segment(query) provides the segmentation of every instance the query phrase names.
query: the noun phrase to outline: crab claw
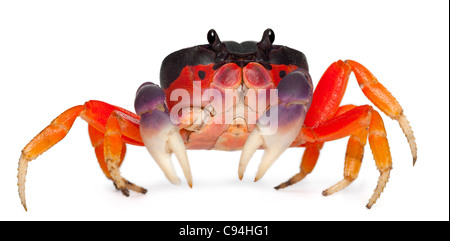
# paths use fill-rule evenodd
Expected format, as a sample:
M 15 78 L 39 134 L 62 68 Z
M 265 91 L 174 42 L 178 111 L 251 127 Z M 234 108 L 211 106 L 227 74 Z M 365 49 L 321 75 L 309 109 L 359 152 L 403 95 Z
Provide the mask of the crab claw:
M 265 150 L 260 165 L 256 174 L 255 181 L 263 177 L 267 171 L 274 162 L 293 142 L 302 128 L 305 117 L 311 101 L 313 88 L 311 79 L 308 73 L 298 68 L 284 77 L 280 82 L 277 88 L 278 92 L 278 104 L 271 106 L 262 117 L 258 119 L 255 129 L 250 134 L 245 143 L 241 154 L 238 172 L 239 178 L 242 179 L 248 163 L 256 150 L 262 146 Z
M 144 84 L 138 89 L 135 102 L 136 113 L 141 117 L 140 122 L 140 133 L 144 143 L 148 151 L 162 170 L 169 181 L 174 184 L 179 184 L 180 180 L 177 176 L 171 161 L 171 154 L 174 153 L 180 164 L 186 179 L 190 187 L 192 187 L 192 177 L 184 142 L 179 132 L 178 127 L 171 123 L 170 117 L 164 102 L 165 98 L 163 90 L 158 86 L 149 82 Z

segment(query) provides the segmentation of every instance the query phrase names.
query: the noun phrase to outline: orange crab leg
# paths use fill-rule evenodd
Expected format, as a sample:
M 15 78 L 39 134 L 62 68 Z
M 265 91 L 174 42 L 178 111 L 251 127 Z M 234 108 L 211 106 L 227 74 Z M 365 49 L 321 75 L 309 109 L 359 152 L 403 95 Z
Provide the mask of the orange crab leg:
M 359 172 L 367 136 L 369 134 L 369 144 L 372 151 L 377 168 L 380 172 L 380 175 L 377 186 L 366 207 L 371 208 L 378 198 L 386 185 L 392 168 L 392 160 L 384 126 L 381 116 L 369 106 L 361 106 L 350 110 L 312 129 L 308 134 L 313 134 L 314 138 L 320 141 L 329 141 L 342 138 L 343 136 L 350 135 L 346 156 L 346 161 L 344 169 L 344 180 L 329 188 L 322 193 L 325 195 L 329 195 L 343 189 L 356 179 Z M 327 129 L 335 133 L 326 133 Z M 341 124 L 341 128 L 335 128 Z M 368 126 L 368 134 L 366 129 Z
M 30 160 L 34 159 L 49 149 L 54 145 L 64 138 L 72 126 L 75 120 L 80 114 L 83 110 L 84 107 L 80 105 L 81 106 L 76 106 L 69 109 L 64 112 L 55 119 L 29 143 L 25 147 L 22 151 L 22 157 Z
M 375 77 L 369 70 L 359 63 L 355 61 L 350 60 L 346 60 L 345 63 L 350 66 L 352 70 L 361 89 L 368 99 L 383 112 L 390 117 L 394 119 L 398 116 L 403 112 L 402 108 L 396 99 L 392 95 Z
M 392 168 L 392 159 L 384 125 L 383 121 L 381 117 L 378 112 L 374 111 L 372 113 L 371 124 L 369 128 L 369 142 L 375 161 L 377 168 L 380 173 L 380 175 L 377 186 L 375 190 L 366 207 L 370 209 L 379 197 L 385 186 L 389 178 L 390 172 Z
M 311 105 L 304 122 L 305 126 L 309 127 L 313 127 L 330 119 L 335 116 L 346 89 L 350 73 L 354 71 L 357 82 L 367 98 L 384 113 L 393 119 L 398 121 L 409 143 L 413 159 L 413 164 L 415 164 L 417 157 L 417 149 L 413 133 L 408 121 L 403 113 L 403 109 L 395 98 L 375 77 L 370 71 L 358 62 L 350 60 L 344 61 L 340 60 L 330 65 L 321 78 L 316 88 Z
M 398 102 L 392 95 L 375 77 L 369 70 L 359 63 L 355 61 L 350 60 L 346 60 L 345 63 L 350 66 L 363 92 L 369 100 L 383 112 L 387 115 L 393 119 L 398 121 L 407 139 L 410 146 L 411 151 L 413 158 L 413 166 L 417 159 L 417 149 L 413 132 L 410 126 L 408 121 L 403 113 L 403 109 Z
M 355 180 L 358 176 L 362 162 L 363 157 L 364 153 L 364 148 L 367 142 L 368 130 L 367 128 L 364 128 L 352 135 L 350 137 L 348 141 L 344 167 L 344 178 L 351 181 Z M 372 121 L 370 126 L 374 125 Z M 375 111 L 371 113 L 373 114 Z
M 348 141 L 344 167 L 344 179 L 331 187 L 323 191 L 322 195 L 327 196 L 339 191 L 346 187 L 354 181 L 358 176 L 362 162 L 363 157 L 364 153 L 364 149 L 367 139 L 368 133 L 368 129 L 364 128 L 351 135 Z
M 112 179 L 110 172 L 108 171 L 104 156 L 104 134 L 96 129 L 90 125 L 88 126 L 89 134 L 92 146 L 94 147 L 96 156 L 100 166 L 103 172 L 108 179 Z M 119 166 L 121 165 L 124 159 L 126 151 L 126 145 L 127 144 L 123 143 L 122 148 L 122 153 L 120 158 L 121 162 L 120 161 Z
M 294 184 L 300 181 L 313 171 L 318 159 L 320 154 L 320 150 L 322 149 L 324 142 L 307 142 L 305 145 L 306 148 L 303 155 L 300 166 L 300 172 L 292 177 L 287 181 L 275 187 L 276 190 L 281 189 Z M 338 116 L 356 107 L 357 106 L 351 105 L 345 105 L 340 107 L 339 108 L 335 115 Z
M 311 173 L 315 166 L 319 157 L 321 148 L 322 148 L 323 144 L 323 142 L 314 142 L 312 143 L 308 143 L 306 144 L 306 148 L 302 157 L 302 160 L 300 166 L 300 172 L 292 177 L 287 181 L 275 187 L 276 190 L 281 189 L 294 184 L 302 180 L 310 173 Z
M 64 112 L 51 122 L 52 123 L 42 131 L 28 143 L 22 151 L 21 156 L 19 160 L 18 175 L 18 182 L 19 196 L 24 207 L 27 211 L 25 196 L 25 182 L 28 162 L 34 159 L 49 149 L 54 145 L 64 138 L 72 126 L 75 120 L 80 114 L 84 108 L 83 106 L 76 106 L 69 109 Z
M 79 105 L 71 108 L 65 111 L 57 117 L 43 130 L 27 144 L 23 150 L 19 160 L 18 175 L 18 182 L 19 196 L 24 207 L 26 210 L 25 191 L 25 185 L 28 162 L 33 160 L 46 151 L 65 137 L 74 123 L 75 119 L 79 116 L 88 122 L 91 129 L 90 133 L 93 144 L 96 149 L 103 144 L 105 150 L 105 143 L 100 143 L 101 133 L 106 133 L 106 123 L 111 113 L 115 112 L 121 119 L 120 125 L 121 133 L 121 142 L 137 145 L 143 145 L 139 132 L 139 117 L 133 113 L 119 107 L 113 106 L 103 102 L 97 101 L 88 101 L 83 105 Z M 117 151 L 120 161 L 122 152 L 121 148 L 116 148 Z M 101 155 L 97 155 L 98 158 L 102 158 Z M 120 146 L 124 145 L 120 142 Z
M 122 140 L 122 130 L 123 126 L 127 126 L 127 123 L 117 110 L 114 110 L 110 115 L 107 122 L 105 129 L 104 142 L 104 160 L 106 163 L 107 168 L 116 187 L 118 189 L 126 196 L 129 196 L 129 191 L 128 189 L 145 194 L 147 190 L 132 183 L 127 180 L 121 176 L 119 168 L 122 162 L 122 157 L 126 151 L 122 149 L 125 144 Z M 127 130 L 132 131 L 133 127 Z
M 372 107 L 366 105 L 353 108 L 315 127 L 311 128 L 306 127 L 302 129 L 302 133 L 312 142 L 316 141 L 323 142 L 335 140 L 350 135 L 348 143 L 344 171 L 344 179 L 323 192 L 323 195 L 329 195 L 341 190 L 347 186 L 357 178 L 361 164 L 367 137 L 369 135 L 369 144 L 372 151 L 377 168 L 380 172 L 380 175 L 377 186 L 366 208 L 371 208 L 378 198 L 386 185 L 392 168 L 392 160 L 384 126 L 382 118 Z
M 364 147 L 368 136 L 370 147 L 372 151 L 377 168 L 380 173 L 379 179 L 375 190 L 366 207 L 370 209 L 380 196 L 388 181 L 392 167 L 392 159 L 383 121 L 378 112 L 372 109 L 369 113 L 371 117 L 369 127 L 360 129 L 350 136 L 347 147 L 344 170 L 344 179 L 331 187 L 323 191 L 323 195 L 326 196 L 330 195 L 343 189 L 352 183 L 358 176 L 360 169 L 364 152 Z
M 387 183 L 392 165 L 392 161 L 382 118 L 378 113 L 369 106 L 355 107 L 351 105 L 338 107 L 344 95 L 350 73 L 353 71 L 361 89 L 367 98 L 384 113 L 393 119 L 398 121 L 409 143 L 413 159 L 413 166 L 417 158 L 417 150 L 413 133 L 400 105 L 392 95 L 373 75 L 369 70 L 362 65 L 352 60 L 343 61 L 339 60 L 329 66 L 322 77 L 315 90 L 311 105 L 304 122 L 304 126 L 298 137 L 299 142 L 294 142 L 293 147 L 305 141 L 306 148 L 299 173 L 286 182 L 276 187 L 276 189 L 283 188 L 301 180 L 314 168 L 321 149 L 315 147 L 311 147 L 311 143 L 315 144 L 338 139 L 350 135 L 347 148 L 344 171 L 344 179 L 323 192 L 324 195 L 329 195 L 345 188 L 358 176 L 361 164 L 367 137 L 369 135 L 369 143 L 372 150 L 377 167 L 380 172 L 379 183 L 367 205 L 368 209 L 375 203 Z M 313 158 L 307 157 L 314 152 Z

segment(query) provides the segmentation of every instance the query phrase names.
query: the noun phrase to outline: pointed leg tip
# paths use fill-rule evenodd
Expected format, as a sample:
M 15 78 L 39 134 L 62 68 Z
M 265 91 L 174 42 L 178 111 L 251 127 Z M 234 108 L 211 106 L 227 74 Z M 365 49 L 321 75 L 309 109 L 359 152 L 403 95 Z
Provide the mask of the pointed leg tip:
M 126 188 L 133 191 L 143 194 L 146 194 L 147 193 L 147 189 L 144 188 L 136 185 L 133 183 L 125 179 L 123 180 L 125 180 Z
M 288 185 L 289 187 L 289 183 L 287 182 L 285 182 L 280 184 L 277 186 L 273 188 L 276 190 L 278 190 L 286 188 Z
M 413 160 L 413 166 L 415 166 L 417 159 L 417 157 L 414 157 Z
M 345 177 L 345 178 L 334 185 L 323 191 L 322 194 L 324 196 L 328 196 L 335 193 L 340 191 L 342 190 L 351 184 L 355 179 Z
M 328 196 L 334 193 L 335 192 L 328 189 L 327 189 L 323 191 L 322 192 L 323 197 L 324 196 Z
M 129 190 L 125 188 L 124 188 L 122 189 L 121 190 L 122 194 L 127 197 L 129 197 L 130 193 L 129 195 Z
M 26 212 L 27 210 L 27 206 L 25 202 L 23 200 L 21 203 L 23 207 L 25 210 Z
M 274 187 L 276 190 L 283 189 L 287 187 L 297 183 L 305 178 L 308 173 L 304 172 L 305 171 L 300 171 L 300 172 L 292 177 L 287 181 L 282 183 L 275 187 Z

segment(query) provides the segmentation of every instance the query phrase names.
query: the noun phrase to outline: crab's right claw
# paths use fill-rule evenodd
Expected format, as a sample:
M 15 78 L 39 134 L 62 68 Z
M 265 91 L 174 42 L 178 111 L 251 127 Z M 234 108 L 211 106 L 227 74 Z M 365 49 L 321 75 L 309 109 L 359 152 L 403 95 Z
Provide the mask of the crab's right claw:
M 170 117 L 165 104 L 165 95 L 162 89 L 153 83 L 147 82 L 142 85 L 138 90 L 136 95 L 135 104 L 136 113 L 141 117 L 140 122 L 140 132 L 144 143 L 148 151 L 162 170 L 169 181 L 175 184 L 179 184 L 180 180 L 177 176 L 171 161 L 171 153 L 174 153 L 178 160 L 184 173 L 184 175 L 190 187 L 192 187 L 192 177 L 184 142 L 179 132 L 178 127 L 171 123 Z
M 259 118 L 255 128 L 248 137 L 243 147 L 239 165 L 238 174 L 241 180 L 248 163 L 255 152 L 258 148 L 263 147 L 265 150 L 263 157 L 255 178 L 255 182 L 263 176 L 273 163 L 293 142 L 302 128 L 305 117 L 311 101 L 313 90 L 312 82 L 308 72 L 298 69 L 287 75 L 282 79 L 277 87 L 278 93 L 278 104 L 272 105 L 270 107 L 263 116 Z

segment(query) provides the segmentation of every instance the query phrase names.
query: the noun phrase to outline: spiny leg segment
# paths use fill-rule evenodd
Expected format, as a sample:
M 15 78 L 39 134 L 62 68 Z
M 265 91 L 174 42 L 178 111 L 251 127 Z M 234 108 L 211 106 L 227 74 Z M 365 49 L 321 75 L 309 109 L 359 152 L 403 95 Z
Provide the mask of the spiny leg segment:
M 413 158 L 413 165 L 415 165 L 417 158 L 417 146 L 415 142 L 415 138 L 411 127 L 404 113 L 403 109 L 395 98 L 382 84 L 378 82 L 377 78 L 365 67 L 361 64 L 355 61 L 350 60 L 346 60 L 345 63 L 351 66 L 352 72 L 354 73 L 360 87 L 363 92 L 370 101 L 384 113 L 391 118 L 397 121 L 402 129 L 407 139 L 410 146 L 411 151 Z
M 352 183 L 358 176 L 362 162 L 363 157 L 364 153 L 364 148 L 367 140 L 368 132 L 368 128 L 364 128 L 351 135 L 348 141 L 346 155 L 345 154 L 344 175 L 344 179 L 336 184 L 327 189 L 323 191 L 322 195 L 326 196 L 330 195 L 343 189 Z

